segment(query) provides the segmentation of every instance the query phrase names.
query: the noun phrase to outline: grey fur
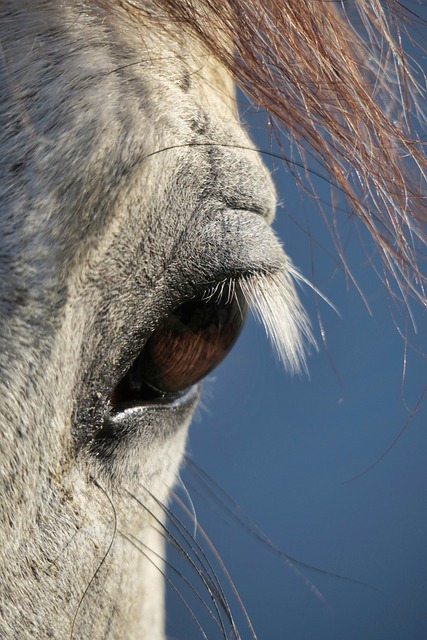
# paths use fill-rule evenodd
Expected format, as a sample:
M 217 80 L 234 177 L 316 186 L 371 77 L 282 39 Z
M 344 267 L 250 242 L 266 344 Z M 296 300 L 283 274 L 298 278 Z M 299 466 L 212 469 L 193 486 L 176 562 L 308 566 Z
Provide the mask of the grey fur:
M 36 638 L 119 639 L 159 640 L 164 637 L 162 577 L 147 560 L 114 529 L 132 534 L 160 553 L 162 544 L 149 511 L 161 519 L 161 512 L 151 493 L 164 502 L 177 474 L 184 449 L 187 428 L 197 400 L 197 391 L 173 405 L 144 407 L 110 419 L 108 395 L 160 319 L 177 304 L 221 278 L 260 273 L 265 277 L 285 264 L 274 240 L 257 232 L 274 216 L 275 197 L 272 183 L 236 118 L 230 78 L 193 44 L 132 22 L 118 11 L 115 17 L 73 0 L 3 0 L 0 17 L 0 148 L 0 206 L 2 226 L 0 241 L 0 454 L 0 637 L 8 640 Z M 147 507 L 147 512 L 126 493 L 133 492 Z M 292 283 L 287 295 L 296 297 Z

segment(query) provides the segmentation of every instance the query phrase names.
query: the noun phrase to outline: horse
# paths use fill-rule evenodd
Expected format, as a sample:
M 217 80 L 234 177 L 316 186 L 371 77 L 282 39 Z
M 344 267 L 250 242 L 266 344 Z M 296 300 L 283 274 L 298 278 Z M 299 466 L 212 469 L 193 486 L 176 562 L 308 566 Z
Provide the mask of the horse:
M 334 189 L 346 199 L 375 241 L 387 283 L 392 274 L 404 303 L 412 296 L 424 303 L 424 278 L 418 260 L 419 245 L 425 242 L 424 153 L 414 116 L 419 114 L 420 89 L 400 47 L 396 2 L 382 8 L 370 0 L 356 0 L 363 33 L 353 28 L 344 10 L 329 2 L 178 0 L 63 0 L 4 0 L 1 5 L 1 258 L 1 454 L 0 637 L 10 639 L 165 638 L 163 547 L 173 534 L 165 527 L 168 499 L 182 463 L 189 424 L 200 397 L 202 380 L 226 355 L 237 338 L 249 306 L 261 318 L 282 362 L 294 373 L 306 368 L 305 350 L 315 339 L 294 284 L 303 279 L 270 228 L 276 205 L 275 186 L 256 149 L 238 119 L 235 85 L 266 109 L 294 141 L 292 161 L 309 174 L 309 155 L 316 153 Z

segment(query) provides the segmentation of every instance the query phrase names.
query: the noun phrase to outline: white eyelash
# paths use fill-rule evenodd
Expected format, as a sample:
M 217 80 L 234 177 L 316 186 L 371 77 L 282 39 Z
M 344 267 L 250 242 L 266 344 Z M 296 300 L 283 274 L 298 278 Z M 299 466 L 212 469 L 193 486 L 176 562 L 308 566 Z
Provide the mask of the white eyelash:
M 282 269 L 269 273 L 259 273 L 239 279 L 239 284 L 246 300 L 251 307 L 254 314 L 263 324 L 267 334 L 284 366 L 292 373 L 307 371 L 306 362 L 306 348 L 308 344 L 316 345 L 308 318 L 296 292 L 294 278 L 298 278 L 298 272 L 289 259 L 285 256 L 285 263 Z

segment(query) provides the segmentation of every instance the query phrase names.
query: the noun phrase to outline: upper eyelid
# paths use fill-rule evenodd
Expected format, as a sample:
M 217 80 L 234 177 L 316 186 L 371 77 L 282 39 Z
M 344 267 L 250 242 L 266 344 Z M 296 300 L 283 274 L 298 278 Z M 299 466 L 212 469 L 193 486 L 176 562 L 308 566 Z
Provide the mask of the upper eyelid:
M 264 325 L 280 359 L 291 372 L 305 370 L 305 352 L 308 344 L 315 344 L 310 324 L 297 295 L 295 284 L 298 274 L 269 225 L 257 212 L 228 210 L 220 212 L 205 226 L 201 235 L 187 238 L 193 250 L 191 261 L 182 260 L 182 255 L 178 256 L 181 266 L 179 278 L 187 289 L 187 295 L 201 296 L 210 290 L 214 296 L 221 286 L 221 283 L 234 280 L 239 283 L 247 302 Z M 171 277 L 169 284 L 170 289 L 174 287 L 174 281 L 177 270 L 173 263 L 169 270 Z

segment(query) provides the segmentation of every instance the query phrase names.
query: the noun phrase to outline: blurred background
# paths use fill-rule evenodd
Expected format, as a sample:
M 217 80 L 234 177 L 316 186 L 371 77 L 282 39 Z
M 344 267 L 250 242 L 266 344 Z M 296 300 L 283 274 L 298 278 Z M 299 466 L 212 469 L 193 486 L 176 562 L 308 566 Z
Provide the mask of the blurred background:
M 288 254 L 303 274 L 336 305 L 339 315 L 306 286 L 299 293 L 314 327 L 319 350 L 312 350 L 308 359 L 309 374 L 291 378 L 279 365 L 262 327 L 250 318 L 231 354 L 204 384 L 204 400 L 192 426 L 187 450 L 190 458 L 233 498 L 233 503 L 189 464 L 182 472 L 183 482 L 191 496 L 199 524 L 206 530 L 231 576 L 250 617 L 258 639 L 397 640 L 426 640 L 427 628 L 427 396 L 421 400 L 427 380 L 426 312 L 412 304 L 416 334 L 408 313 L 397 311 L 371 265 L 372 244 L 363 231 L 353 225 L 344 212 L 339 224 L 346 257 L 361 293 L 345 274 L 318 207 L 297 184 L 284 166 L 267 155 L 263 157 L 275 178 L 280 204 L 274 226 Z M 171 586 L 167 593 L 168 638 L 182 640 L 204 638 L 195 615 L 209 640 L 222 637 L 211 616 L 178 575 L 181 571 L 215 612 L 210 596 L 187 561 L 171 547 L 167 558 L 175 568 L 167 573 L 193 612 L 193 616 Z M 274 150 L 265 126 L 240 95 L 242 117 L 259 149 Z M 253 638 L 224 575 L 220 578 L 242 638 Z M 290 561 L 260 540 L 258 526 L 275 546 L 307 567 Z M 323 201 L 332 200 L 328 183 L 314 184 Z M 172 509 L 192 531 L 191 520 L 176 501 Z M 192 506 L 182 487 L 177 493 L 191 511 Z M 427 18 L 425 4 L 410 6 Z M 425 56 L 418 55 L 417 62 L 427 69 Z M 195 539 L 207 548 L 200 531 Z M 250 524 L 236 504 L 257 524 Z M 221 570 L 209 551 L 215 570 Z

